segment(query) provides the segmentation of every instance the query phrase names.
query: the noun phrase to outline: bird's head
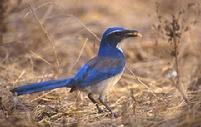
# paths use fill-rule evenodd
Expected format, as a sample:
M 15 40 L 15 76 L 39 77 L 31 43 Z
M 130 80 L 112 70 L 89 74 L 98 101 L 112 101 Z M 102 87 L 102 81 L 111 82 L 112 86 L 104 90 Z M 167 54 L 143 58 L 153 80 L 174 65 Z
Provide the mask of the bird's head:
M 119 27 L 110 27 L 112 28 L 108 28 L 103 34 L 102 41 L 101 43 L 105 43 L 103 44 L 106 45 L 115 46 L 116 47 L 120 41 L 121 42 L 124 39 L 134 37 L 142 37 L 142 35 L 136 30 L 130 30 L 125 28 Z

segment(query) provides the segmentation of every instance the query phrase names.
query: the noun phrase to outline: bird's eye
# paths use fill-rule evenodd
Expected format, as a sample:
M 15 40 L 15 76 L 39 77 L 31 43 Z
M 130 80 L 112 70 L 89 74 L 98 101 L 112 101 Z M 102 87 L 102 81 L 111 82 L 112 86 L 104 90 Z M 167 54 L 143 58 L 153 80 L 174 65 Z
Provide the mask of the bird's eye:
M 120 36 L 122 34 L 119 32 L 115 32 L 116 37 L 117 36 Z

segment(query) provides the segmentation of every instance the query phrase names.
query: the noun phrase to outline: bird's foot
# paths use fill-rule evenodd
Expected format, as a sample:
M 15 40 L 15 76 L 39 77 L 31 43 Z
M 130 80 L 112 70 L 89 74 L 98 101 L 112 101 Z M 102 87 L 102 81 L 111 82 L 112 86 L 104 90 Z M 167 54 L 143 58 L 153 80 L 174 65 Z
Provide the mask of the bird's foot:
M 118 116 L 118 114 L 114 112 L 111 112 L 112 118 L 117 118 Z
M 103 108 L 102 110 L 99 106 L 97 102 L 96 104 L 96 108 L 97 106 L 98 113 L 103 113 Z
M 103 109 L 102 109 L 98 106 L 97 105 L 98 113 L 103 113 Z

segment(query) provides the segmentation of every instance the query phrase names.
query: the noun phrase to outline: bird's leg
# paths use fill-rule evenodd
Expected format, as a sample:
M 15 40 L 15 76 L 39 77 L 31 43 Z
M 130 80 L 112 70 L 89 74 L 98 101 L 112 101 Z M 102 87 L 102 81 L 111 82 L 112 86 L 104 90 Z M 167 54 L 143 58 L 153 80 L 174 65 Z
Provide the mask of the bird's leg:
M 88 97 L 96 106 L 98 110 L 98 113 L 102 113 L 103 111 L 99 106 L 97 101 L 93 98 L 93 94 L 91 92 L 90 94 L 89 92 Z
M 111 107 L 109 107 L 109 106 L 105 101 L 104 96 L 100 95 L 99 98 L 100 103 L 104 105 L 108 111 L 112 114 L 113 117 L 117 117 L 117 114 L 112 111 Z

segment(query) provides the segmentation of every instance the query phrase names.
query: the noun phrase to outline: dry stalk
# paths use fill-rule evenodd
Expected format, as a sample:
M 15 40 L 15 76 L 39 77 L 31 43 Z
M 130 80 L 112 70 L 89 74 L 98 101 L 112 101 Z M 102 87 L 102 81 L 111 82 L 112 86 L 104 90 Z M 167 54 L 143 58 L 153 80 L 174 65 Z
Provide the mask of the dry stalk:
M 78 20 L 78 23 L 82 26 L 92 35 L 97 39 L 95 40 L 101 41 L 101 39 L 91 30 L 82 22 L 79 18 L 72 14 L 66 15 L 67 14 L 63 14 L 59 15 L 60 16 L 69 17 L 74 18 L 77 22 Z M 94 50 L 96 46 L 96 43 L 94 43 Z M 57 17 L 59 16 L 58 15 L 56 16 Z
M 33 54 L 33 56 L 34 56 L 39 59 L 40 59 L 49 65 L 52 66 L 52 64 L 50 63 L 44 58 L 40 55 L 34 52 L 35 51 L 31 51 L 29 52 Z
M 66 17 L 71 17 L 78 21 L 78 23 L 82 26 L 92 35 L 97 39 L 95 40 L 101 41 L 101 39 L 91 30 L 77 17 L 71 14 L 72 15 L 63 15 Z M 94 46 L 94 51 L 95 53 L 96 44 L 95 42 L 93 46 Z
M 65 15 L 65 16 L 74 18 L 75 19 L 79 22 L 80 26 L 81 25 L 91 34 L 99 41 L 101 40 L 97 35 L 84 24 L 79 18 L 73 15 Z
M 88 40 L 88 38 L 86 38 L 83 45 L 82 46 L 78 56 L 71 68 L 70 67 L 69 72 L 72 70 L 79 61 L 80 58 L 83 52 L 85 47 Z
M 132 105 L 133 113 L 135 116 L 136 112 L 136 100 L 134 96 L 134 91 L 131 87 L 130 89 L 130 93 L 132 100 Z
M 58 73 L 60 69 L 60 65 L 57 52 L 56 49 L 54 40 L 51 38 L 48 32 L 44 26 L 44 25 L 40 20 L 36 13 L 35 12 L 34 8 L 33 7 L 29 1 L 28 0 L 26 1 L 28 6 L 29 6 L 29 8 L 33 15 L 35 19 L 38 23 L 39 24 L 41 29 L 51 44 L 53 49 L 56 61 L 57 67 L 57 68 Z
M 160 98 L 156 95 L 152 89 L 150 89 L 150 87 L 142 81 L 141 81 L 139 77 L 137 77 L 131 69 L 127 66 L 126 68 L 131 74 L 134 78 L 135 79 L 146 88 L 147 88 L 147 90 L 151 92 L 153 96 L 160 100 Z
M 199 3 L 195 1 L 193 2 L 188 2 L 184 7 L 184 8 L 177 11 L 172 14 L 160 14 L 160 4 L 158 3 L 156 3 L 156 16 L 158 20 L 158 22 L 157 23 L 153 25 L 153 29 L 156 31 L 157 35 L 159 35 L 156 40 L 158 41 L 159 38 L 166 39 L 173 45 L 172 49 L 173 49 L 171 56 L 173 56 L 175 65 L 176 76 L 174 78 L 173 83 L 174 85 L 180 93 L 185 101 L 188 102 L 187 99 L 185 92 L 184 88 L 183 90 L 183 85 L 180 80 L 181 76 L 181 65 L 179 64 L 180 58 L 179 60 L 179 55 L 180 51 L 179 51 L 182 40 L 183 35 L 185 32 L 189 32 L 191 27 L 195 25 L 197 22 L 197 18 L 200 14 L 201 13 L 200 10 L 197 5 L 199 5 Z

